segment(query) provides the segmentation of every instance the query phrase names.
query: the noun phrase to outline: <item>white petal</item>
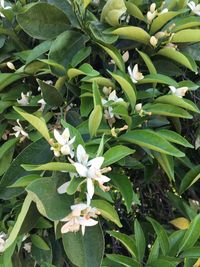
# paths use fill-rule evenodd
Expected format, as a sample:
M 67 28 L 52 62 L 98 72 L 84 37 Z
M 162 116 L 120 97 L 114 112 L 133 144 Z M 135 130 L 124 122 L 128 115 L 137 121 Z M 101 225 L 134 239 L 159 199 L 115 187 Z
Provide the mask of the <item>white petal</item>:
M 100 184 L 104 184 L 105 182 L 109 182 L 110 180 L 110 178 L 104 175 L 100 175 L 102 176 L 98 177 L 98 179 L 96 179 Z
M 71 145 L 75 142 L 76 136 L 75 136 L 67 143 L 70 145 Z
M 84 203 L 81 203 L 73 205 L 71 207 L 72 212 L 73 211 L 77 210 L 81 211 L 87 208 L 88 206 L 88 205 Z
M 68 187 L 70 182 L 69 181 L 65 183 L 59 187 L 58 187 L 57 191 L 59 194 L 63 194 L 67 192 L 66 191 Z
M 87 178 L 87 192 L 90 199 L 92 199 L 92 198 L 94 194 L 94 186 L 93 182 L 91 178 Z
M 104 157 L 97 157 L 89 161 L 87 165 L 89 166 L 93 166 L 97 169 L 101 169 L 100 168 L 102 165 L 104 161 Z
M 54 136 L 57 142 L 61 145 L 65 145 L 65 143 L 66 143 L 64 139 L 56 129 L 54 129 Z
M 116 101 L 117 98 L 116 94 L 116 90 L 113 90 L 110 94 L 108 98 L 108 100 Z
M 83 217 L 80 217 L 79 221 L 80 225 L 89 226 L 93 226 L 99 223 L 97 222 L 99 221 L 95 221 L 94 219 L 87 219 Z
M 61 153 L 64 155 L 69 155 L 71 150 L 68 144 L 64 145 L 61 147 Z
M 67 143 L 70 137 L 70 133 L 68 128 L 67 128 L 63 131 L 62 136 Z
M 82 164 L 77 162 L 78 163 L 74 163 L 74 165 L 76 169 L 76 170 L 81 177 L 87 177 L 87 173 L 88 171 L 87 167 Z
M 176 92 L 176 88 L 173 86 L 169 86 L 170 89 L 172 93 L 175 93 Z
M 79 144 L 77 148 L 77 158 L 79 163 L 83 163 L 83 164 L 87 163 L 89 157 L 88 156 L 83 146 Z

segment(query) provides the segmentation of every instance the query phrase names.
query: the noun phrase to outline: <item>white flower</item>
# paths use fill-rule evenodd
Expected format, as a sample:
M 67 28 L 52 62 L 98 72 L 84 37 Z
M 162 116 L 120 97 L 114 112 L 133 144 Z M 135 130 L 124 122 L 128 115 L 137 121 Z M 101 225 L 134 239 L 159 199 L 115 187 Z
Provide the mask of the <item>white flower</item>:
M 69 130 L 67 127 L 63 132 L 61 135 L 55 128 L 54 131 L 54 136 L 56 140 L 59 143 L 54 144 L 50 149 L 54 151 L 54 155 L 57 157 L 58 157 L 62 154 L 63 155 L 70 155 L 72 159 L 74 156 L 73 144 L 75 140 L 75 137 L 73 137 L 70 141 L 70 135 Z
M 187 2 L 189 3 L 187 4 L 194 14 L 198 15 L 199 17 L 200 15 L 200 4 L 198 4 L 196 5 L 194 1 L 189 1 L 191 2 Z
M 27 253 L 30 253 L 31 252 L 32 244 L 31 242 L 27 242 L 29 243 L 25 243 L 23 247 L 26 252 L 27 250 Z
M 41 105 L 41 106 L 39 110 L 39 111 L 43 111 L 46 105 L 47 104 L 43 98 L 41 99 L 36 103 L 42 104 Z
M 95 218 L 101 213 L 95 208 L 90 207 L 88 204 L 82 203 L 78 203 L 80 204 L 72 205 L 71 208 L 72 212 L 66 217 L 60 221 L 68 222 L 62 226 L 61 231 L 63 233 L 74 232 L 78 232 L 81 226 L 82 234 L 84 235 L 86 226 L 93 226 L 99 223 L 98 222 L 97 220 L 91 219 L 91 217 Z
M 130 65 L 128 68 L 128 72 L 133 83 L 137 83 L 137 81 L 142 80 L 144 77 L 142 73 L 140 72 L 139 72 L 138 68 L 138 64 L 134 64 L 136 65 L 132 68 L 134 69 L 132 71 Z
M 31 95 L 31 92 L 27 92 L 27 94 L 24 94 L 22 91 L 21 95 L 21 99 L 17 99 L 18 104 L 22 105 L 20 106 L 25 106 L 29 105 L 29 99 Z
M 12 7 L 8 6 L 5 7 L 4 2 L 4 0 L 0 0 L 0 7 L 4 9 L 9 9 Z M 0 12 L 0 16 L 2 17 L 6 17 L 3 15 L 4 14 Z
M 6 243 L 6 237 L 7 237 L 5 233 L 3 232 L 1 232 L 0 235 L 0 253 L 4 252 L 5 247 Z
M 19 121 L 19 119 L 17 119 L 17 124 L 19 125 L 17 125 L 12 128 L 16 133 L 9 134 L 11 135 L 15 135 L 16 139 L 17 138 L 21 135 L 23 137 L 19 140 L 22 141 L 29 136 L 28 135 L 28 134 L 23 128 Z
M 102 174 L 111 170 L 111 168 L 109 167 L 101 169 L 100 169 L 103 163 L 104 159 L 104 157 L 97 157 L 89 161 L 88 162 L 89 157 L 82 145 L 79 145 L 77 149 L 77 158 L 78 162 L 72 163 L 75 167 L 78 174 L 82 177 L 86 177 L 87 179 L 87 190 L 88 196 L 91 200 L 94 194 L 94 181 L 97 181 L 102 190 L 108 190 L 108 188 L 103 185 L 104 183 L 110 181 L 110 178 Z
M 173 86 L 169 86 L 170 89 L 173 95 L 175 95 L 181 98 L 184 96 L 185 96 L 186 92 L 188 91 L 188 87 L 184 87 L 176 88 Z

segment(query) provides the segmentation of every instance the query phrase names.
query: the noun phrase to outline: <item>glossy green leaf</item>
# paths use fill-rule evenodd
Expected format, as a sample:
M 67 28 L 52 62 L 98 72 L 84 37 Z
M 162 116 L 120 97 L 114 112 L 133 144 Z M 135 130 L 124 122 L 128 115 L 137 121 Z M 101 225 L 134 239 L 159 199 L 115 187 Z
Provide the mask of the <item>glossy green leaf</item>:
M 200 214 L 198 214 L 192 221 L 182 240 L 179 245 L 179 254 L 181 251 L 185 251 L 183 250 L 188 249 L 195 245 L 195 244 L 199 238 L 200 234 L 199 230 L 200 228 Z
M 96 82 L 98 85 L 102 85 L 103 86 L 115 88 L 115 85 L 110 79 L 100 76 L 96 77 L 86 77 L 82 79 L 82 81 L 90 83 Z
M 27 64 L 33 61 L 45 53 L 50 49 L 52 42 L 52 40 L 48 40 L 41 42 L 41 43 L 32 49 L 26 60 L 26 64 Z
M 179 144 L 185 147 L 192 148 L 194 147 L 183 137 L 179 134 L 173 131 L 166 129 L 162 129 L 156 132 L 158 133 L 170 142 Z
M 64 175 L 62 173 L 49 178 L 43 178 L 36 180 L 29 185 L 26 189 L 28 193 L 28 194 L 34 202 L 35 202 L 39 212 L 44 216 L 53 221 L 58 220 L 60 220 L 67 216 L 70 212 L 70 207 L 74 202 L 73 197 L 66 194 L 59 194 L 57 191 L 58 187 L 65 182 L 65 179 L 60 175 Z
M 148 74 L 150 75 L 146 75 L 143 80 L 138 81 L 138 84 L 154 83 L 158 83 L 170 85 L 177 87 L 178 85 L 178 83 L 176 81 L 169 77 L 165 75 L 161 74 Z
M 119 227 L 122 227 L 122 225 L 119 219 L 119 217 L 116 211 L 113 206 L 109 203 L 103 200 L 92 200 L 92 206 L 97 208 L 101 213 L 101 214 L 104 218 L 113 222 Z
M 185 109 L 195 112 L 200 113 L 200 111 L 196 105 L 190 100 L 178 97 L 179 96 L 173 95 L 166 95 L 159 97 L 156 100 L 155 98 L 155 102 L 160 103 L 170 104 L 176 106 L 178 106 Z
M 34 174 L 30 174 L 32 175 L 27 175 L 20 178 L 13 184 L 8 187 L 25 187 L 31 183 L 32 182 L 36 180 L 36 179 L 40 179 L 41 177 L 40 175 Z
M 152 35 L 162 28 L 166 23 L 178 15 L 182 12 L 182 10 L 180 11 L 169 11 L 165 13 L 157 15 L 159 16 L 157 17 L 153 20 L 153 21 L 151 25 L 150 32 Z
M 134 110 L 135 105 L 136 101 L 136 90 L 134 85 L 129 82 L 129 80 L 124 77 L 123 73 L 119 72 L 115 73 L 111 73 L 110 71 L 110 73 L 115 80 L 119 83 L 122 89 L 126 95 L 126 96 L 128 99 L 133 110 Z
M 94 107 L 98 105 L 102 107 L 102 98 L 100 93 L 98 84 L 95 82 L 94 82 L 92 86 L 93 94 L 94 103 Z
M 31 241 L 33 245 L 43 250 L 50 250 L 49 246 L 47 244 L 39 235 L 34 234 L 32 235 L 31 236 Z
M 176 32 L 186 29 L 199 26 L 200 24 L 200 18 L 196 16 L 191 16 L 187 17 L 179 18 L 180 19 L 176 21 L 175 26 L 173 29 L 173 32 Z
M 159 266 L 166 267 L 174 267 L 178 266 L 174 263 L 173 263 L 170 261 L 162 259 L 157 259 L 156 261 L 152 261 L 149 266 L 148 264 L 146 267 L 161 267 Z
M 39 39 L 45 40 L 46 39 L 53 39 L 59 34 L 66 30 L 66 29 L 69 25 L 69 22 L 67 17 L 65 13 L 64 13 L 59 9 L 52 5 L 45 3 L 36 3 L 34 4 L 28 6 L 30 7 L 26 7 L 25 12 L 21 13 L 17 15 L 17 20 L 22 29 L 29 35 L 34 38 Z M 45 16 L 43 15 L 46 14 Z
M 168 253 L 169 249 L 169 240 L 166 232 L 164 228 L 155 220 L 151 218 L 148 218 L 148 221 L 151 223 L 158 238 L 161 249 L 164 255 L 166 255 Z
M 132 16 L 139 19 L 140 20 L 144 20 L 144 16 L 143 14 L 137 5 L 136 5 L 132 2 L 126 1 L 128 2 L 125 2 L 126 7 L 127 9 L 127 13 Z
M 174 49 L 170 48 L 163 48 L 157 52 L 157 55 L 160 55 L 168 58 L 177 62 L 191 70 L 195 72 L 197 72 L 197 66 L 194 60 L 190 58 L 189 60 L 188 57 L 182 53 Z
M 98 129 L 100 125 L 102 118 L 102 109 L 100 105 L 96 105 L 90 115 L 89 120 L 89 129 L 90 135 L 91 137 L 95 136 Z
M 106 256 L 111 260 L 115 262 L 119 263 L 126 267 L 142 267 L 142 265 L 137 261 L 133 259 L 126 256 L 124 256 L 117 254 L 107 254 Z
M 63 235 L 62 238 L 65 251 L 67 255 L 67 256 L 74 265 L 78 267 L 100 267 L 103 258 L 104 250 L 104 239 L 102 231 L 99 225 L 98 225 L 90 227 L 86 227 L 85 233 L 84 236 L 82 234 L 80 230 L 78 233 L 68 233 Z
M 200 42 L 200 30 L 198 29 L 186 29 L 182 30 L 174 34 L 171 41 L 174 43 L 178 43 L 195 42 Z
M 183 109 L 177 106 L 176 106 L 169 104 L 157 103 L 153 104 L 148 104 L 143 107 L 143 109 L 147 112 L 153 113 L 151 114 L 154 115 L 159 115 L 173 117 L 183 118 L 192 119 L 193 117 L 192 115 Z
M 157 237 L 152 246 L 150 251 L 147 263 L 148 264 L 157 259 L 159 255 L 159 251 L 160 247 L 159 246 L 159 241 L 158 237 Z
M 137 51 L 144 61 L 151 75 L 152 74 L 157 74 L 156 68 L 155 67 L 153 63 L 148 55 L 141 51 L 137 50 Z
M 169 178 L 171 182 L 172 181 L 174 180 L 174 161 L 172 156 L 161 153 L 155 152 L 153 154 Z
M 146 44 L 148 44 L 150 40 L 150 36 L 146 31 L 139 27 L 131 26 L 126 26 L 124 27 L 118 28 L 112 31 L 111 33 L 115 35 L 119 35 L 121 39 L 127 39 L 135 41 Z
M 118 26 L 119 24 L 119 20 L 122 15 L 126 12 L 126 8 L 125 4 L 123 0 L 108 0 L 104 6 L 101 13 L 101 21 L 107 22 L 109 24 L 113 26 Z
M 198 165 L 196 166 L 187 172 L 185 176 L 183 178 L 180 185 L 180 189 L 179 190 L 181 195 L 184 192 L 200 179 L 200 165 Z
M 6 87 L 16 81 L 26 76 L 27 75 L 22 74 L 12 73 L 0 73 L 0 91 L 1 91 Z
M 129 155 L 133 154 L 135 152 L 134 150 L 129 148 L 125 146 L 119 145 L 117 145 L 107 150 L 103 156 L 104 157 L 104 161 L 103 166 L 107 166 L 112 164 Z
M 186 258 L 184 257 L 195 258 L 200 258 L 200 247 L 194 247 L 187 249 L 182 252 L 180 256 L 181 257 Z
M 62 96 L 58 90 L 53 86 L 46 83 L 41 80 L 37 79 L 37 81 L 41 89 L 43 98 L 47 104 L 49 104 L 51 106 L 61 106 L 63 102 L 64 101 Z
M 131 143 L 136 144 L 143 147 L 143 146 L 156 151 L 166 154 L 178 157 L 182 157 L 185 155 L 181 151 L 177 149 L 173 146 L 165 139 L 155 132 L 151 130 L 133 130 L 121 136 L 120 139 L 127 142 Z
M 108 234 L 113 237 L 117 239 L 128 251 L 132 256 L 132 257 L 136 258 L 137 254 L 137 249 L 135 241 L 133 240 L 134 239 L 125 234 L 119 232 L 113 231 L 108 231 Z
M 134 230 L 136 243 L 137 251 L 137 255 L 138 261 L 142 262 L 145 253 L 146 243 L 146 242 L 145 238 L 144 233 L 140 224 L 137 219 L 135 219 L 134 224 Z
M 72 164 L 60 162 L 52 162 L 48 163 L 40 165 L 36 165 L 22 164 L 21 166 L 27 171 L 39 171 L 43 170 L 48 171 L 61 171 L 72 172 L 76 172 L 75 168 Z
M 0 159 L 2 159 L 2 158 L 8 150 L 10 150 L 14 145 L 15 147 L 15 145 L 18 140 L 17 138 L 12 138 L 14 139 L 11 139 L 2 144 L 0 148 Z
M 109 47 L 108 45 L 106 46 L 101 44 L 97 44 L 102 48 L 103 48 L 106 52 L 113 60 L 118 67 L 121 71 L 125 71 L 125 65 L 122 57 L 118 50 L 113 46 L 110 45 Z
M 14 107 L 14 110 L 17 112 L 26 120 L 35 128 L 36 128 L 39 133 L 48 141 L 49 141 L 51 137 L 50 137 L 48 129 L 45 122 L 42 118 L 39 118 L 35 116 L 25 112 L 25 111 L 17 107 Z
M 75 194 L 75 193 L 80 185 L 85 182 L 85 179 L 78 177 L 73 177 L 69 182 L 69 184 L 66 191 L 67 194 L 71 195 Z

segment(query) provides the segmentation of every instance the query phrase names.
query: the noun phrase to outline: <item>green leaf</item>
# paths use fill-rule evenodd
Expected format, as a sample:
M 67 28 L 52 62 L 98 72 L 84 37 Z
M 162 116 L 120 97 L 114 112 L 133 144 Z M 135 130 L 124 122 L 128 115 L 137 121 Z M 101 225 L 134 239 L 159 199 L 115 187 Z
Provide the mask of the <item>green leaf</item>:
M 178 87 L 178 83 L 176 81 L 169 77 L 165 75 L 161 74 L 148 74 L 150 75 L 146 75 L 143 80 L 138 81 L 138 84 L 154 83 L 158 83 L 170 85 L 177 87 Z
M 162 259 L 157 259 L 156 261 L 152 261 L 149 266 L 148 264 L 146 267 L 161 267 L 159 266 L 166 267 L 174 267 L 178 266 L 174 263 L 173 263 L 170 261 Z
M 13 184 L 9 186 L 10 188 L 13 187 L 25 187 L 31 183 L 32 182 L 36 180 L 36 179 L 40 179 L 41 177 L 40 175 L 34 174 L 30 174 L 32 175 L 27 175 L 20 178 Z
M 24 190 L 20 188 L 6 188 L 11 185 L 15 182 L 20 178 L 27 175 L 31 175 L 21 167 L 21 164 L 43 164 L 52 160 L 53 156 L 53 155 L 52 151 L 51 151 L 48 143 L 43 139 L 41 139 L 35 142 L 34 142 L 29 145 L 20 153 L 18 155 L 11 164 L 9 168 L 2 178 L 0 182 L 0 197 L 3 199 L 8 199 L 12 198 L 17 195 L 21 194 Z M 33 173 L 35 172 L 30 172 Z
M 90 115 L 89 120 L 89 132 L 91 137 L 95 136 L 98 129 L 100 125 L 102 118 L 102 109 L 100 105 L 96 105 Z
M 34 234 L 32 235 L 31 236 L 31 240 L 32 244 L 39 248 L 39 249 L 46 250 L 50 250 L 49 246 L 47 244 L 39 235 Z
M 95 82 L 99 85 L 102 85 L 103 86 L 115 88 L 115 85 L 110 79 L 100 76 L 96 77 L 86 77 L 82 79 L 82 81 L 91 83 Z
M 17 219 L 11 232 L 8 239 L 6 241 L 5 250 L 6 250 L 11 246 L 13 245 L 17 238 L 20 231 L 22 225 L 30 207 L 32 200 L 29 196 L 26 196 L 26 197 L 23 204 L 22 208 L 19 214 Z
M 10 150 L 14 145 L 15 147 L 15 145 L 18 140 L 18 138 L 15 138 L 11 139 L 2 144 L 0 148 L 0 159 L 2 159 L 2 158 L 8 150 Z
M 49 163 L 36 165 L 22 164 L 21 166 L 27 171 L 44 171 L 59 171 L 72 172 L 76 172 L 76 170 L 74 166 L 72 164 L 60 162 L 51 162 Z
M 50 49 L 52 42 L 52 40 L 48 40 L 41 42 L 41 43 L 33 48 L 29 54 L 26 60 L 26 64 L 27 64 L 33 61 L 45 53 Z
M 63 103 L 63 98 L 59 91 L 53 86 L 44 82 L 41 80 L 37 79 L 37 81 L 40 87 L 42 92 L 42 96 L 46 103 L 50 105 L 51 106 L 58 106 L 58 107 L 62 105 Z
M 113 222 L 119 227 L 122 227 L 122 225 L 119 219 L 119 217 L 116 211 L 113 206 L 109 203 L 103 200 L 92 200 L 92 206 L 97 208 L 99 210 L 101 214 L 104 218 Z
M 80 49 L 82 47 L 84 47 L 88 39 L 88 37 L 84 35 L 79 32 L 78 32 L 70 30 L 64 32 L 57 36 L 57 38 L 53 42 L 50 50 L 48 59 L 55 62 L 60 65 L 63 66 L 65 70 L 67 70 L 70 65 L 73 58 Z M 64 76 L 66 73 L 57 68 L 54 68 L 52 65 L 51 70 L 55 75 L 60 76 Z M 69 52 L 66 52 L 66 46 L 67 47 L 67 51 Z
M 36 3 L 28 6 L 26 6 L 25 12 L 21 13 L 17 15 L 17 20 L 21 28 L 29 35 L 34 38 L 39 39 L 45 40 L 46 39 L 52 39 L 56 37 L 56 36 L 66 30 L 67 27 L 69 27 L 69 22 L 67 17 L 65 13 L 64 13 L 59 9 L 52 5 L 45 3 Z
M 133 190 L 133 187 L 129 178 L 125 175 L 118 173 L 113 173 L 108 176 L 111 178 L 111 181 L 114 185 L 120 192 L 120 193 L 124 199 L 126 205 L 127 211 L 128 212 L 130 212 L 133 203 L 138 204 L 140 204 L 138 197 Z
M 153 154 L 167 175 L 169 177 L 170 181 L 174 181 L 174 161 L 172 156 L 161 153 L 155 152 L 153 152 Z
M 153 20 L 153 21 L 151 25 L 150 31 L 151 35 L 152 35 L 160 29 L 169 21 L 184 11 L 182 10 L 180 11 L 169 11 L 165 13 L 157 15 L 159 16 L 157 17 Z
M 73 203 L 73 197 L 66 194 L 58 194 L 57 189 L 60 185 L 67 181 L 63 178 L 63 173 L 58 174 L 60 175 L 56 175 L 50 178 L 43 178 L 36 180 L 29 185 L 26 189 L 28 193 L 28 194 L 36 204 L 37 207 L 39 212 L 44 216 L 53 221 L 58 220 L 60 220 L 67 216 L 70 212 L 70 207 Z
M 159 241 L 158 237 L 157 237 L 152 246 L 149 254 L 147 264 L 148 264 L 157 259 L 159 255 Z
M 85 179 L 78 177 L 73 177 L 69 182 L 69 184 L 67 188 L 66 192 L 68 195 L 72 195 L 75 194 L 75 193 L 80 185 L 85 182 Z
M 181 43 L 192 42 L 192 43 L 196 42 L 200 42 L 200 30 L 198 29 L 184 29 L 186 30 L 182 30 L 174 34 L 171 41 L 174 43 Z
M 73 57 L 71 61 L 71 66 L 74 67 L 75 67 L 85 59 L 91 54 L 91 47 L 89 46 L 87 47 L 85 47 L 79 50 Z
M 135 242 L 132 238 L 125 234 L 119 232 L 113 231 L 107 231 L 109 235 L 115 238 L 122 243 L 122 244 L 128 251 L 132 256 L 132 257 L 136 258 L 137 254 L 137 248 Z
M 182 240 L 179 245 L 179 254 L 181 251 L 185 251 L 183 250 L 188 249 L 195 245 L 195 244 L 199 238 L 200 234 L 200 230 L 199 232 L 200 226 L 200 214 L 198 214 L 192 221 Z
M 135 219 L 134 224 L 134 230 L 136 243 L 137 251 L 137 255 L 138 261 L 142 262 L 142 261 L 144 257 L 146 245 L 146 242 L 144 234 L 140 224 L 139 223 L 137 219 Z
M 77 233 L 68 233 L 63 235 L 62 238 L 65 251 L 67 256 L 73 264 L 77 266 L 78 267 L 100 267 L 103 258 L 104 250 L 104 239 L 102 231 L 99 225 L 98 225 L 90 227 L 86 227 L 86 230 L 84 235 L 84 237 L 80 231 Z
M 168 253 L 169 249 L 169 240 L 165 230 L 164 229 L 157 221 L 153 219 L 148 217 L 148 220 L 152 225 L 157 235 L 161 248 L 162 251 L 165 256 Z
M 98 105 L 102 107 L 102 102 L 101 95 L 100 93 L 98 84 L 95 82 L 92 84 L 93 95 L 94 101 L 94 107 Z
M 127 9 L 127 13 L 132 16 L 139 19 L 139 20 L 143 20 L 144 22 L 144 16 L 140 9 L 137 7 L 138 6 L 133 3 L 128 1 L 126 2 L 125 3 Z
M 119 71 L 116 73 L 109 72 L 114 79 L 119 83 L 121 87 L 129 101 L 133 110 L 134 110 L 136 101 L 136 90 L 134 85 L 130 83 L 128 79 L 126 79 L 125 75 L 121 72 Z
M 194 60 L 190 58 L 190 60 L 187 56 L 180 52 L 174 49 L 170 48 L 163 48 L 157 52 L 157 55 L 165 56 L 166 57 L 177 62 L 182 65 L 186 67 L 194 72 L 197 72 L 197 66 Z
M 108 0 L 104 6 L 101 13 L 101 21 L 104 21 L 113 26 L 118 26 L 119 24 L 119 20 L 122 15 L 126 12 L 126 7 L 123 0 Z
M 176 32 L 189 28 L 196 27 L 200 25 L 200 18 L 195 16 L 188 16 L 190 17 L 180 18 L 177 20 L 176 21 L 175 26 L 172 31 L 175 32 Z
M 130 267 L 142 267 L 142 265 L 137 261 L 133 259 L 126 256 L 119 255 L 115 254 L 106 254 L 107 257 L 111 260 L 118 263 L 122 264 L 123 266 Z
M 149 56 L 143 52 L 138 50 L 137 48 L 137 51 L 144 61 L 151 75 L 152 74 L 157 74 L 156 68 L 155 67 Z
M 14 107 L 14 110 L 17 112 L 26 120 L 35 128 L 36 128 L 39 133 L 48 141 L 49 141 L 51 137 L 50 137 L 48 129 L 44 120 L 37 117 L 28 113 L 27 113 L 23 110 L 17 107 Z
M 121 27 L 114 30 L 111 33 L 115 35 L 119 35 L 121 39 L 127 39 L 139 42 L 145 44 L 149 44 L 150 38 L 150 36 L 146 31 L 139 27 L 131 26 L 124 26 L 126 27 Z
M 122 145 L 117 145 L 107 150 L 103 156 L 104 157 L 104 161 L 103 166 L 107 166 L 112 164 L 129 155 L 133 154 L 136 151 L 134 150 Z
M 27 75 L 22 74 L 12 73 L 0 73 L 0 91 L 1 91 L 9 85 L 18 80 L 26 76 Z
M 173 146 L 165 139 L 155 132 L 151 130 L 133 130 L 121 136 L 120 139 L 127 142 L 131 143 L 136 144 L 143 147 L 143 146 L 148 148 L 159 152 L 177 157 L 182 157 L 185 155 L 181 151 L 177 149 Z
M 200 247 L 194 247 L 187 249 L 182 252 L 180 256 L 180 257 L 184 258 L 188 257 L 189 258 L 200 258 Z
M 170 104 L 156 103 L 150 104 L 150 103 L 146 105 L 142 108 L 147 112 L 153 113 L 151 114 L 154 115 L 159 115 L 173 117 L 183 118 L 192 119 L 193 117 L 192 115 L 183 109 L 181 108 Z
M 184 192 L 200 179 L 200 165 L 198 165 L 193 168 L 194 169 L 189 170 L 183 178 L 180 185 L 180 189 L 179 190 L 181 195 Z
M 106 45 L 108 46 L 103 46 L 103 45 L 98 43 L 99 46 L 102 47 L 113 60 L 118 67 L 121 71 L 125 71 L 125 68 L 124 61 L 120 53 L 119 53 L 118 49 L 117 49 L 113 46 L 109 45 L 111 46 Z
M 176 106 L 178 106 L 185 109 L 195 112 L 200 113 L 200 111 L 196 105 L 190 100 L 178 97 L 179 96 L 173 95 L 165 95 L 160 97 L 159 96 L 156 100 L 155 98 L 155 102 L 169 104 Z
M 193 148 L 193 145 L 192 145 L 183 137 L 179 134 L 173 131 L 166 129 L 162 129 L 156 132 L 159 134 L 169 141 L 173 143 L 179 144 L 185 147 L 192 148 Z

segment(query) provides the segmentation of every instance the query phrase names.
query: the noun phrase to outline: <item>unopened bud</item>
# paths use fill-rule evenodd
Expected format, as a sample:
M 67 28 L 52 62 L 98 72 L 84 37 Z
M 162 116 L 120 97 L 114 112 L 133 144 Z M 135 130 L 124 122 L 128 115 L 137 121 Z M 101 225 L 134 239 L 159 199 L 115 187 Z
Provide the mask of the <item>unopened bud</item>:
M 161 31 L 157 33 L 156 32 L 155 37 L 158 39 L 162 38 L 166 36 L 166 32 L 163 32 Z
M 150 6 L 150 12 L 153 13 L 155 11 L 156 7 L 156 3 L 152 3 Z
M 127 50 L 122 56 L 124 62 L 127 62 L 129 58 L 129 52 Z
M 8 62 L 6 63 L 8 68 L 12 70 L 15 70 L 15 67 L 13 63 L 12 62 Z
M 153 47 L 157 47 L 156 46 L 158 42 L 158 39 L 154 36 L 153 35 L 150 39 L 150 43 Z

